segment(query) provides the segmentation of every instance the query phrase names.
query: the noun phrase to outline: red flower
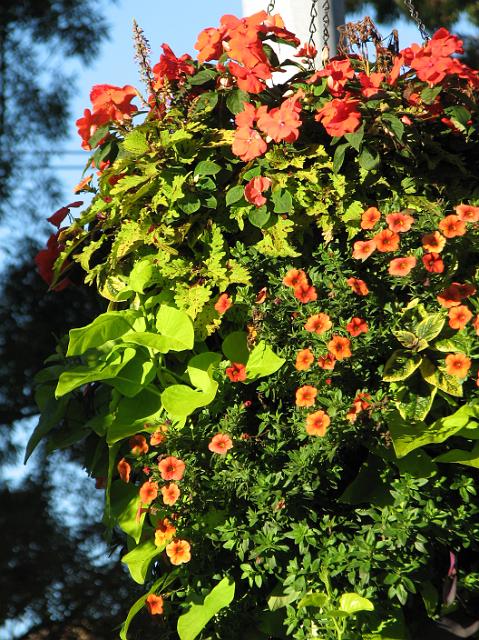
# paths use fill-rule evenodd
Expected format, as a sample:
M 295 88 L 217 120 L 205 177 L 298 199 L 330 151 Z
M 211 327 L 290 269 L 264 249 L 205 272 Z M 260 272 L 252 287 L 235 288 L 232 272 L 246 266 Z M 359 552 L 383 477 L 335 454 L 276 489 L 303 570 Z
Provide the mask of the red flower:
M 144 504 L 149 504 L 157 498 L 158 492 L 158 485 L 156 482 L 148 481 L 141 486 L 139 493 L 141 502 Z
M 207 28 L 200 32 L 196 44 L 193 46 L 199 51 L 198 60 L 200 63 L 219 59 L 223 52 L 223 43 L 222 43 L 226 30 L 224 27 L 219 29 L 213 28 Z
M 82 139 L 82 148 L 89 151 L 91 147 L 89 143 L 90 139 L 98 128 L 109 121 L 108 115 L 102 112 L 92 113 L 89 109 L 85 109 L 83 117 L 76 120 L 76 124 L 78 131 L 78 133 Z M 99 140 L 95 146 L 99 146 L 106 140 L 106 136 L 101 140 Z
M 296 390 L 296 398 L 295 402 L 297 407 L 309 407 L 314 405 L 317 393 L 317 389 L 315 387 L 308 385 L 304 385 Z
M 439 253 L 433 253 L 429 253 L 422 256 L 423 265 L 428 272 L 435 273 L 442 273 L 444 270 L 444 263 Z
M 235 123 L 239 129 L 244 128 L 253 128 L 254 124 L 258 117 L 258 110 L 250 103 L 243 103 L 243 111 L 239 112 L 235 117 Z
M 327 345 L 329 352 L 338 360 L 342 360 L 351 357 L 350 340 L 344 337 L 335 335 Z
M 448 314 L 449 320 L 448 325 L 453 329 L 463 329 L 467 323 L 471 320 L 472 314 L 468 307 L 464 305 L 458 305 L 450 308 Z
M 386 216 L 386 220 L 388 224 L 389 229 L 394 232 L 403 233 L 409 231 L 411 227 L 414 222 L 414 218 L 410 215 L 400 212 L 396 212 Z
M 306 431 L 309 435 L 314 436 L 318 436 L 323 437 L 326 433 L 327 429 L 330 424 L 330 417 L 324 410 L 320 410 L 307 416 L 306 421 Z
M 317 293 L 315 287 L 310 285 L 306 282 L 298 285 L 294 288 L 294 294 L 297 299 L 302 303 L 306 303 L 317 300 Z
M 235 77 L 238 88 L 246 92 L 256 94 L 262 92 L 266 87 L 265 80 L 271 78 L 272 74 L 270 68 L 267 64 L 261 63 L 256 64 L 253 68 L 247 68 L 231 61 L 228 68 L 231 74 Z
M 315 58 L 317 54 L 317 50 L 314 44 L 306 43 L 307 44 L 303 44 L 296 54 L 294 54 L 294 57 L 313 59 Z
M 358 75 L 361 87 L 361 93 L 364 97 L 369 98 L 375 96 L 380 92 L 381 88 L 381 84 L 385 78 L 385 74 L 378 72 L 373 72 L 368 75 L 361 71 Z
M 449 215 L 442 219 L 438 226 L 446 238 L 451 238 L 461 236 L 466 233 L 466 228 L 465 223 L 459 216 L 455 215 Z
M 73 192 L 74 194 L 78 193 L 82 191 L 88 191 L 92 192 L 92 188 L 90 187 L 90 183 L 93 177 L 93 175 L 88 175 L 90 176 L 87 176 L 83 179 L 74 187 Z
M 318 360 L 318 366 L 324 370 L 333 370 L 335 366 L 336 360 L 335 356 L 330 353 L 329 353 L 325 356 L 320 356 Z
M 154 89 L 157 90 L 164 86 L 166 81 L 170 82 L 179 80 L 184 76 L 194 74 L 195 70 L 191 56 L 187 54 L 183 54 L 180 58 L 176 57 L 171 48 L 168 44 L 164 43 L 162 45 L 163 52 L 158 63 L 152 68 L 155 79 Z
M 267 203 L 267 199 L 263 196 L 263 192 L 268 190 L 271 186 L 272 182 L 269 178 L 263 177 L 254 177 L 245 185 L 244 194 L 246 200 L 257 207 L 260 207 Z
M 409 256 L 405 257 L 402 257 L 391 260 L 388 271 L 390 275 L 395 276 L 403 277 L 409 275 L 412 269 L 416 266 L 417 260 L 414 256 Z
M 398 250 L 400 241 L 400 236 L 395 232 L 388 229 L 384 229 L 374 236 L 374 240 L 376 241 L 376 247 L 379 252 L 390 252 Z
M 374 239 L 373 240 L 363 241 L 355 241 L 353 248 L 353 258 L 357 259 L 366 260 L 376 249 L 376 243 Z
M 215 309 L 220 315 L 225 313 L 229 309 L 233 306 L 232 300 L 227 293 L 222 293 L 219 297 L 217 301 L 214 306 Z
M 245 162 L 249 161 L 264 154 L 267 150 L 267 144 L 257 131 L 247 127 L 243 127 L 236 130 L 232 147 L 233 153 L 239 157 Z
M 190 561 L 191 557 L 190 549 L 191 549 L 190 545 L 187 541 L 183 540 L 176 540 L 167 545 L 166 550 L 167 555 L 173 565 L 178 565 Z
M 229 379 L 233 382 L 237 382 L 246 380 L 247 376 L 246 369 L 246 365 L 239 363 L 233 363 L 230 367 L 226 368 L 226 374 Z
M 308 370 L 314 361 L 314 356 L 310 349 L 306 348 L 299 351 L 296 358 L 295 368 L 299 371 L 303 371 Z
M 294 269 L 290 269 L 286 274 L 283 279 L 283 284 L 289 287 L 295 288 L 300 285 L 305 284 L 307 285 L 307 277 L 306 273 L 302 270 Z
M 131 469 L 131 465 L 124 459 L 126 458 L 122 458 L 118 463 L 117 468 L 120 478 L 123 482 L 128 483 L 130 480 Z
M 83 201 L 76 201 L 62 207 L 52 214 L 47 220 L 49 222 L 53 225 L 59 228 L 65 218 L 70 212 L 70 208 L 76 208 L 80 207 L 83 203 Z
M 181 493 L 179 488 L 176 483 L 173 482 L 168 485 L 162 486 L 161 490 L 163 502 L 166 505 L 171 506 L 175 504 L 180 496 Z
M 376 225 L 382 215 L 376 207 L 370 207 L 364 211 L 361 218 L 361 223 L 360 225 L 362 229 L 372 229 Z
M 101 114 L 100 118 L 103 117 L 108 119 L 105 121 L 115 121 L 122 122 L 126 119 L 129 119 L 133 113 L 137 111 L 137 107 L 131 104 L 131 100 L 138 96 L 138 92 L 134 87 L 127 85 L 121 87 L 105 84 L 93 86 L 90 94 L 90 98 L 93 106 L 94 114 Z
M 227 451 L 233 447 L 233 443 L 231 439 L 228 435 L 224 434 L 218 433 L 212 439 L 208 445 L 208 449 L 212 452 L 218 454 L 223 455 L 227 453 Z
M 174 480 L 179 481 L 183 478 L 184 473 L 185 469 L 185 463 L 181 460 L 173 456 L 168 456 L 160 461 L 158 466 L 160 473 L 162 479 L 166 481 Z
M 314 83 L 318 78 L 327 77 L 327 85 L 330 92 L 333 96 L 339 97 L 344 94 L 344 90 L 348 80 L 351 80 L 355 75 L 353 67 L 351 65 L 349 58 L 337 59 L 331 61 L 321 70 L 317 72 L 309 79 L 308 83 Z
M 346 326 L 347 331 L 349 332 L 351 336 L 356 337 L 362 333 L 368 333 L 368 326 L 365 320 L 358 317 L 353 317 L 349 323 Z
M 351 288 L 356 295 L 365 296 L 369 294 L 369 290 L 366 283 L 363 280 L 352 277 L 347 279 L 347 283 Z
M 304 326 L 305 331 L 313 332 L 319 335 L 323 334 L 327 331 L 332 327 L 332 323 L 329 316 L 324 313 L 321 313 L 310 316 Z
M 479 207 L 465 204 L 460 204 L 454 208 L 459 219 L 465 222 L 479 222 Z
M 61 229 L 56 233 L 51 235 L 48 240 L 46 248 L 39 251 L 35 257 L 35 262 L 37 266 L 38 272 L 41 277 L 48 285 L 52 284 L 54 277 L 54 264 L 64 248 L 64 245 L 58 241 L 58 239 Z M 72 282 L 67 278 L 63 278 L 53 289 L 58 292 L 69 286 Z M 67 266 L 65 262 L 62 270 Z
M 464 283 L 464 284 L 453 282 L 437 296 L 437 300 L 443 307 L 448 308 L 459 305 L 462 299 L 468 298 L 476 293 L 476 288 L 472 285 L 468 283 Z
M 330 136 L 341 136 L 347 133 L 352 133 L 358 129 L 361 123 L 361 115 L 357 108 L 360 101 L 348 97 L 344 99 L 334 99 L 326 104 L 319 110 L 315 116 L 315 120 L 321 122 Z
M 147 608 L 150 615 L 156 615 L 163 614 L 163 608 L 164 602 L 162 597 L 154 594 L 148 594 L 145 600 L 145 604 Z
M 279 108 L 275 108 L 268 112 L 263 112 L 258 119 L 258 128 L 269 137 L 276 142 L 284 141 L 289 142 L 293 142 L 299 138 L 299 129 L 302 123 L 300 117 L 301 107 L 298 99 L 294 96 L 285 100 Z

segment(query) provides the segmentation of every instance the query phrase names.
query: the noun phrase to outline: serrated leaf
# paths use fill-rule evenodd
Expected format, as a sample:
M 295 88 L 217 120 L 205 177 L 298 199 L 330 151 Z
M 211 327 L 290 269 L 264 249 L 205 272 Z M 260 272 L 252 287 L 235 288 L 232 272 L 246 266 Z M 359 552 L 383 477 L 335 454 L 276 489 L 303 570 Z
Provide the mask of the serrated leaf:
M 393 382 L 405 380 L 414 373 L 421 363 L 422 359 L 420 355 L 409 351 L 397 350 L 391 356 L 385 365 L 383 373 L 383 380 L 387 382 Z
M 239 89 L 232 89 L 228 94 L 226 100 L 226 106 L 234 116 L 244 110 L 244 104 L 249 101 L 249 94 Z
M 147 152 L 149 150 L 149 146 L 145 134 L 137 129 L 134 129 L 126 135 L 122 143 L 121 144 L 121 148 L 125 150 L 134 155 L 140 155 Z

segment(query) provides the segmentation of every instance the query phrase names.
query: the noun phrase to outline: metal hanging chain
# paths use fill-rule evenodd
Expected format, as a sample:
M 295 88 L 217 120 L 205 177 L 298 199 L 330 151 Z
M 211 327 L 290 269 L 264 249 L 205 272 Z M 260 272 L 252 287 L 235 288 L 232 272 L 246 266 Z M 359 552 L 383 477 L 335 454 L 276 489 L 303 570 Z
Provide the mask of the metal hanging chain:
M 270 14 L 271 14 L 275 7 L 275 4 L 276 0 L 270 0 L 270 1 L 267 8 L 267 13 Z
M 329 0 L 324 0 L 322 5 L 323 17 L 323 33 L 322 31 L 323 48 L 329 46 L 330 32 L 329 34 L 330 20 L 330 9 L 331 9 Z M 317 9 L 316 11 L 316 18 L 317 16 Z M 314 2 L 312 3 L 316 6 Z
M 415 7 L 412 0 L 403 0 L 412 18 L 416 24 L 423 40 L 427 42 L 430 38 L 425 26 L 420 17 L 419 13 Z

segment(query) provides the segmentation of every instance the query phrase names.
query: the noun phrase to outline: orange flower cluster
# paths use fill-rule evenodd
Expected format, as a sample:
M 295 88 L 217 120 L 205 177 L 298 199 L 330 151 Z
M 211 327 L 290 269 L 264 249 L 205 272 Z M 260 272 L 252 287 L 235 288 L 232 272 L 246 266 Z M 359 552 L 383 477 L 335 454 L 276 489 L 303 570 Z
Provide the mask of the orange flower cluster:
M 155 80 L 154 86 L 154 90 L 158 90 L 163 88 L 167 82 L 180 81 L 186 76 L 194 74 L 195 69 L 192 58 L 187 54 L 183 54 L 180 58 L 176 57 L 171 48 L 168 44 L 164 43 L 162 45 L 163 52 L 158 63 L 152 69 Z
M 315 287 L 309 284 L 307 274 L 302 270 L 290 269 L 283 279 L 283 284 L 289 287 L 293 288 L 294 294 L 295 296 L 300 302 L 305 303 L 311 302 L 317 300 L 317 293 Z

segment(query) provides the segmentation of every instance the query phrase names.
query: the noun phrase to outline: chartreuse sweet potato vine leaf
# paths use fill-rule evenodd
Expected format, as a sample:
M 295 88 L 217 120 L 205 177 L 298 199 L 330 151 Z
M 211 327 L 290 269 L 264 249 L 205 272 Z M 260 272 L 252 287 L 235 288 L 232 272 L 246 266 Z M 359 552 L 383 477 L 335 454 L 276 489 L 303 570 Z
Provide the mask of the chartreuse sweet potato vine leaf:
M 226 576 L 217 584 L 205 598 L 203 604 L 198 604 L 192 603 L 190 609 L 178 619 L 177 629 L 180 640 L 194 640 L 213 617 L 222 609 L 228 606 L 233 600 L 235 592 L 235 583 Z
M 144 584 L 152 560 L 159 555 L 164 550 L 166 543 L 161 546 L 157 546 L 151 538 L 135 547 L 132 551 L 123 556 L 121 561 L 126 564 L 130 572 L 132 578 L 139 584 Z
M 70 330 L 67 356 L 78 356 L 84 354 L 87 350 L 101 346 L 110 340 L 114 340 L 120 337 L 132 329 L 133 321 L 138 317 L 139 313 L 135 311 L 129 310 L 127 311 L 110 311 L 99 316 L 91 323 L 83 327 Z
M 111 504 L 110 515 L 123 531 L 128 535 L 134 539 L 137 545 L 140 539 L 145 515 L 143 512 L 138 518 L 138 510 L 141 506 L 138 488 L 134 485 L 119 480 L 115 480 L 111 485 L 110 490 L 110 498 Z
M 223 342 L 222 349 L 225 356 L 232 362 L 240 363 L 246 365 L 247 375 L 247 380 L 253 380 L 262 377 L 268 376 L 274 373 L 284 364 L 285 360 L 276 355 L 273 351 L 264 341 L 260 341 L 250 352 L 247 343 L 247 333 L 238 331 L 228 335 Z
M 360 611 L 373 611 L 374 607 L 373 603 L 368 599 L 361 596 L 355 593 L 343 593 L 340 598 L 339 607 L 340 611 L 343 611 L 348 614 L 352 614 L 356 613 Z

